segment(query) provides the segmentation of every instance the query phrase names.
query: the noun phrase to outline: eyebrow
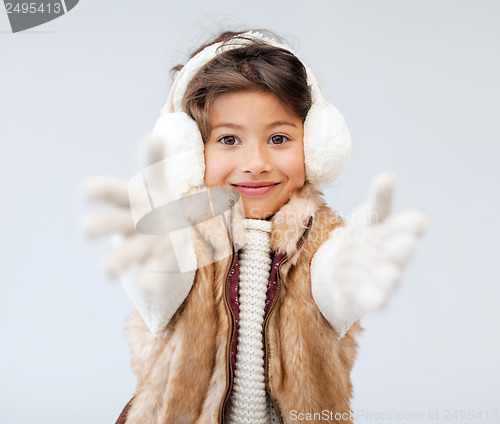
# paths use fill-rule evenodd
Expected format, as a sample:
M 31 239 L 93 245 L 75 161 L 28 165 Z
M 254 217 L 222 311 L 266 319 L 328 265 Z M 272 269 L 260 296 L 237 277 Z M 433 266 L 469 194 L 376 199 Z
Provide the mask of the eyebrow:
M 214 130 L 221 127 L 225 127 L 239 129 L 243 128 L 239 125 L 230 123 L 221 123 L 212 127 L 212 130 Z M 268 128 L 284 125 L 292 126 L 296 128 L 298 127 L 294 124 L 290 122 L 286 121 L 277 121 L 267 125 Z

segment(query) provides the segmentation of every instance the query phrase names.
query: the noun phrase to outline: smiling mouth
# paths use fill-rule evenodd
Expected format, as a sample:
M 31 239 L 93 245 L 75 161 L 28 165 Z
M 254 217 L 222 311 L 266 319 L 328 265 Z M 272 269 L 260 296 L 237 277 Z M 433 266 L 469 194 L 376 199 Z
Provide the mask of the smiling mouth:
M 246 195 L 253 196 L 259 196 L 264 195 L 268 193 L 274 189 L 280 183 L 266 182 L 246 182 L 238 184 L 232 184 L 233 187 L 241 193 Z

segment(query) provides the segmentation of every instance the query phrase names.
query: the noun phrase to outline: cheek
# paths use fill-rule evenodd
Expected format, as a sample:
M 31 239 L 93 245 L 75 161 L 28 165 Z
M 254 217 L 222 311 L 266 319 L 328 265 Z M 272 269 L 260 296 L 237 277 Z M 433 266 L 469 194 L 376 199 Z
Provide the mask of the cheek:
M 294 157 L 290 159 L 287 163 L 286 170 L 284 170 L 287 175 L 289 179 L 290 190 L 292 191 L 303 186 L 305 179 L 305 169 L 304 160 L 303 156 L 299 155 L 294 155 Z
M 218 186 L 222 185 L 228 173 L 226 169 L 227 168 L 226 164 L 227 162 L 221 157 L 213 149 L 205 148 L 204 156 L 205 158 L 205 176 L 204 180 L 206 186 Z
M 213 164 L 212 156 L 209 150 L 205 147 L 205 153 L 204 151 L 205 161 L 205 185 L 210 186 L 212 181 L 214 177 L 214 172 L 215 168 Z

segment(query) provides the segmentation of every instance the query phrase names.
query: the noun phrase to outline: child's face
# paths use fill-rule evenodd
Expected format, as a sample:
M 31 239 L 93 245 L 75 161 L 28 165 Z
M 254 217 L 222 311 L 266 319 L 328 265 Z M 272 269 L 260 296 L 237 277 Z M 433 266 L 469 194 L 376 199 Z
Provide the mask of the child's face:
M 212 132 L 205 145 L 205 183 L 207 187 L 226 187 L 231 186 L 240 192 L 247 218 L 267 218 L 288 201 L 293 191 L 303 186 L 305 179 L 302 120 L 286 107 L 271 93 L 251 90 L 224 94 L 217 97 L 210 111 L 209 119 Z

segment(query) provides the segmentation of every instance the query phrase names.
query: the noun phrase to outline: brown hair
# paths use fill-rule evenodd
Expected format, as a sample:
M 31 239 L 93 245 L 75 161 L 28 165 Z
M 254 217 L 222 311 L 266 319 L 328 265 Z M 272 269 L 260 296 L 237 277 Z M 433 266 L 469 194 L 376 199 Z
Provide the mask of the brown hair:
M 192 54 L 191 58 L 206 47 L 215 43 L 221 42 L 226 45 L 236 38 L 250 41 L 243 47 L 233 48 L 219 54 L 200 69 L 189 82 L 182 103 L 184 109 L 189 116 L 195 120 L 200 130 L 204 143 L 209 138 L 211 130 L 208 117 L 210 108 L 217 96 L 222 94 L 246 90 L 262 90 L 274 94 L 283 105 L 288 108 L 304 121 L 311 106 L 311 95 L 307 80 L 305 67 L 297 57 L 287 50 L 273 46 L 258 39 L 241 36 L 245 31 L 239 32 L 223 32 L 213 40 L 203 45 Z M 279 37 L 267 31 L 260 31 L 280 42 Z M 183 68 L 181 64 L 171 69 L 177 71 Z

